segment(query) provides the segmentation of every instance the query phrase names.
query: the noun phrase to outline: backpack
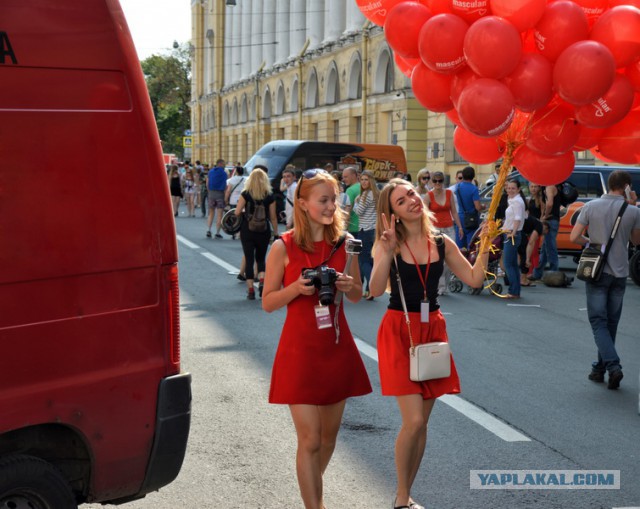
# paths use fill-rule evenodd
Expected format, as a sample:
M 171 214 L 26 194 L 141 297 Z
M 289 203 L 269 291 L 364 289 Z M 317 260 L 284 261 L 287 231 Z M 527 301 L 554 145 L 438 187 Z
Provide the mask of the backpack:
M 266 208 L 264 203 L 261 199 L 260 201 L 253 201 L 252 213 L 247 216 L 248 220 L 248 227 L 251 232 L 259 232 L 259 233 L 267 231 L 267 221 Z
M 578 199 L 579 193 L 577 188 L 574 184 L 569 181 L 566 181 L 562 183 L 557 185 L 559 199 L 561 205 L 565 207 L 576 201 Z

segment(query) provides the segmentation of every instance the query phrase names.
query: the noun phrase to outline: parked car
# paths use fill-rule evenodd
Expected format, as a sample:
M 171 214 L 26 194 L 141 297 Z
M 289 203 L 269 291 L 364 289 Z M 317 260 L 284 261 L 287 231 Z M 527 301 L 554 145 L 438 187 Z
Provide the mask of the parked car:
M 580 254 L 582 247 L 568 240 L 570 233 L 577 220 L 580 209 L 587 201 L 598 197 L 607 192 L 607 183 L 610 173 L 615 170 L 620 169 L 627 171 L 631 174 L 633 190 L 640 191 L 640 168 L 601 166 L 577 165 L 568 180 L 578 189 L 579 198 L 567 207 L 562 207 L 558 234 L 557 239 L 558 250 L 560 254 L 576 257 Z M 528 181 L 515 169 L 508 178 L 518 180 L 525 195 L 529 197 Z M 481 202 L 488 206 L 492 199 L 494 190 L 493 186 L 483 188 L 480 192 Z

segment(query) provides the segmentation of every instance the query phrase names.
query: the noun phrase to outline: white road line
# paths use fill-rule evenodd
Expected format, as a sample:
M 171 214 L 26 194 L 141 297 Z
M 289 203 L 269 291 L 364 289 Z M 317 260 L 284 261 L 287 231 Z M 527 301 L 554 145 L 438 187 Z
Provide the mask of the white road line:
M 207 252 L 203 252 L 202 255 L 223 268 L 228 271 L 233 271 L 233 270 L 237 271 L 237 268 L 212 254 L 212 253 Z
M 541 308 L 541 305 L 535 304 L 514 304 L 510 303 L 506 305 L 508 306 L 519 307 L 530 307 Z
M 439 400 L 478 424 L 505 441 L 510 442 L 521 442 L 530 441 L 532 440 L 508 425 L 469 402 L 455 395 L 444 395 L 439 398 Z M 355 342 L 360 352 L 376 362 L 378 362 L 378 354 L 376 349 L 361 339 L 354 336 Z M 237 271 L 237 269 L 223 260 L 208 252 L 203 252 L 202 255 L 211 261 L 217 264 L 228 271 Z
M 201 247 L 200 246 L 179 235 L 177 235 L 177 240 L 182 243 L 188 247 L 192 249 L 198 249 Z
M 532 440 L 507 424 L 467 401 L 458 396 L 449 394 L 441 396 L 438 400 L 448 405 L 483 427 L 505 441 L 510 442 L 527 442 Z

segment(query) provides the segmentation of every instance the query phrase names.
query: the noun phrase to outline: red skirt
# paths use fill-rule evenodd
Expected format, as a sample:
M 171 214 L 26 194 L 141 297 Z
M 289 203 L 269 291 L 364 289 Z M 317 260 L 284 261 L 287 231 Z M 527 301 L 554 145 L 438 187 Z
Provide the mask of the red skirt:
M 397 396 L 415 394 L 421 394 L 424 399 L 433 399 L 445 394 L 455 394 L 460 393 L 460 383 L 453 357 L 451 357 L 451 375 L 446 378 L 417 382 L 411 381 L 409 377 L 410 368 L 409 363 L 409 353 L 410 343 L 407 325 L 402 311 L 392 310 L 387 310 L 382 320 L 378 333 L 377 344 L 382 394 L 386 396 Z M 414 312 L 409 313 L 414 344 L 441 341 L 448 342 L 445 319 L 439 310 L 429 313 L 429 323 L 420 323 L 420 313 Z

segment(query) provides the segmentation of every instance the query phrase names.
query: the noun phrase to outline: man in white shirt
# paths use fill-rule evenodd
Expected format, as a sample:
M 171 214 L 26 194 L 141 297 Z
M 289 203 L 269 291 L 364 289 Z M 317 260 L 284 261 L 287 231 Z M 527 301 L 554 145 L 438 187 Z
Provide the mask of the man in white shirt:
M 280 186 L 280 191 L 284 193 L 285 201 L 285 209 L 286 225 L 287 229 L 291 229 L 293 226 L 293 209 L 295 197 L 295 192 L 297 185 L 295 178 L 295 167 L 292 165 L 288 165 L 283 171 Z

